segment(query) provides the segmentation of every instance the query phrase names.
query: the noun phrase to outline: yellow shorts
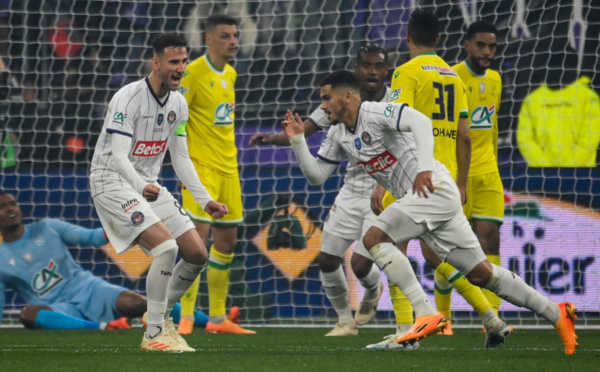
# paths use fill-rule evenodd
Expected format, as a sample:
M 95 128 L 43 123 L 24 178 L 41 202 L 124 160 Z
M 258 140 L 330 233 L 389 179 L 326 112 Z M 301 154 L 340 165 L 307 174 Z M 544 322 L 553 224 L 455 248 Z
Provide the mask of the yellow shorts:
M 504 195 L 504 191 L 499 172 L 492 172 L 486 174 L 470 177 L 468 178 L 467 189 L 467 201 L 463 208 L 466 217 L 470 220 L 476 220 L 493 221 L 502 224 L 505 210 Z
M 226 175 L 214 169 L 201 165 L 194 161 L 194 166 L 202 183 L 214 200 L 227 205 L 228 207 L 228 214 L 222 218 L 215 220 L 203 210 L 202 206 L 196 202 L 190 192 L 184 186 L 182 189 L 182 195 L 183 207 L 193 221 L 198 222 L 211 223 L 226 225 L 238 225 L 242 223 L 243 219 L 243 210 L 240 181 L 238 174 L 232 175 Z

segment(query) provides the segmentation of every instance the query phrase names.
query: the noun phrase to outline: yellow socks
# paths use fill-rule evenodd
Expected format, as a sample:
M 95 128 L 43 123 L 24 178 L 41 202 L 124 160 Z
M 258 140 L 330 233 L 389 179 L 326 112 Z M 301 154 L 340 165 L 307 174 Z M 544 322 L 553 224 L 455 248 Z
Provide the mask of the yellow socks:
M 483 293 L 486 298 L 491 305 L 496 315 L 498 315 L 498 311 L 501 304 L 502 299 L 492 292 L 486 289 L 483 289 Z M 488 258 L 489 262 L 497 266 L 501 266 L 501 260 L 499 255 L 487 255 L 486 257 Z
M 185 293 L 182 297 L 180 301 L 181 305 L 181 317 L 187 316 L 188 317 L 194 317 L 194 312 L 196 305 L 199 287 L 200 281 L 200 275 L 198 275 L 192 284 Z
M 212 323 L 214 317 L 225 317 L 226 313 L 226 301 L 228 293 L 230 276 L 230 265 L 234 257 L 233 253 L 229 254 L 225 254 L 217 251 L 213 246 L 210 251 L 207 273 L 207 281 L 209 300 L 209 314 Z
M 451 319 L 451 298 L 453 289 L 452 285 L 439 268 L 443 265 L 449 265 L 443 262 L 434 273 L 434 297 L 436 305 L 438 311 L 443 314 L 446 319 Z
M 482 290 L 478 287 L 471 284 L 464 275 L 447 263 L 443 263 L 435 270 L 439 273 L 448 280 L 448 281 L 457 291 L 476 311 L 481 317 L 488 311 L 492 310 L 492 306 L 483 294 Z
M 406 296 L 403 293 L 397 286 L 388 281 L 390 297 L 393 307 L 396 319 L 397 329 L 403 333 L 407 331 L 411 327 L 414 322 L 413 311 L 412 307 Z

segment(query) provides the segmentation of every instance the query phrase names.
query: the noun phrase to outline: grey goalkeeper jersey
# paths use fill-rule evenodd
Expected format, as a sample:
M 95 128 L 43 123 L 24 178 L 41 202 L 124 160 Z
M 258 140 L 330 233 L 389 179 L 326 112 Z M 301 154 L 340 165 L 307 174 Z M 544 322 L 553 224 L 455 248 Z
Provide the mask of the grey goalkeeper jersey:
M 346 174 L 344 178 L 344 184 L 342 188 L 345 189 L 353 194 L 364 197 L 371 197 L 373 191 L 376 185 L 376 181 L 365 172 L 362 167 L 349 163 L 346 169 Z M 311 113 L 309 118 L 319 129 L 329 129 L 332 125 L 327 116 L 322 109 L 319 108 Z M 385 91 L 379 102 L 389 102 L 390 88 L 386 87 Z

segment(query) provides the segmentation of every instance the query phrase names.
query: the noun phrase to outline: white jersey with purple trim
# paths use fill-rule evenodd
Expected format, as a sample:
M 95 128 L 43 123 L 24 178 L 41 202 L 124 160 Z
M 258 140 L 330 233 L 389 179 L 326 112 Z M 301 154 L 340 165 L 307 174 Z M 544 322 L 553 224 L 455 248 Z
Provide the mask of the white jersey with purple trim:
M 117 188 L 133 188 L 119 173 L 112 164 L 112 156 L 111 141 L 112 135 L 124 135 L 132 138 L 132 144 L 128 157 L 138 175 L 146 182 L 156 184 L 168 144 L 169 139 L 183 122 L 188 121 L 188 110 L 185 98 L 178 91 L 170 91 L 166 97 L 158 98 L 150 85 L 148 77 L 124 86 L 115 94 L 109 104 L 104 124 L 96 145 L 91 166 L 90 185 L 93 197 L 105 190 Z M 177 131 L 176 135 L 185 135 L 185 129 Z
M 353 166 L 349 163 L 346 168 L 346 173 L 344 177 L 344 184 L 342 189 L 345 189 L 355 195 L 367 197 L 371 197 L 373 191 L 376 185 L 375 180 L 368 175 L 361 166 Z M 324 111 L 320 108 L 319 108 L 312 112 L 309 118 L 317 128 L 322 130 L 329 129 L 332 125 Z M 383 102 L 387 103 L 389 100 L 391 90 L 387 86 L 384 93 L 379 102 Z
M 362 102 L 358 115 L 356 125 L 353 132 L 343 124 L 332 126 L 318 153 L 318 158 L 326 162 L 338 164 L 348 155 L 349 161 L 348 167 L 360 166 L 366 173 L 387 189 L 398 199 L 402 198 L 408 191 L 412 190 L 414 180 L 419 171 L 419 161 L 417 157 L 416 144 L 412 133 L 399 131 L 403 110 L 409 107 L 405 104 L 382 103 L 376 102 Z M 445 166 L 434 159 L 432 172 L 436 175 L 449 174 Z

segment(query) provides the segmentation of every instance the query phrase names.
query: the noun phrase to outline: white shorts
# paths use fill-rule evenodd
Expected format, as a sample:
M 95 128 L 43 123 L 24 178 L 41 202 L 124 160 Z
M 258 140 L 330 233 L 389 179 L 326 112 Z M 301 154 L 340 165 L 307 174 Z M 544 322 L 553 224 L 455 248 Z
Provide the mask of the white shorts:
M 157 200 L 153 202 L 148 202 L 137 192 L 132 189 L 119 189 L 107 190 L 93 198 L 95 208 L 106 233 L 116 252 L 121 254 L 136 244 L 136 240 L 141 233 L 151 226 L 161 221 L 165 224 L 175 239 L 195 227 L 179 203 L 165 187 L 161 187 L 161 191 Z
M 433 177 L 434 193 L 428 192 L 428 198 L 420 197 L 410 191 L 403 197 L 397 200 L 384 210 L 374 225 L 383 231 L 398 244 L 409 240 L 421 236 L 443 261 L 450 251 L 456 248 L 481 250 L 480 245 L 463 212 L 458 188 L 450 175 L 443 175 Z M 416 224 L 412 226 L 402 226 L 397 222 L 403 220 L 397 217 L 400 213 L 409 217 Z
M 342 188 L 335 200 L 323 228 L 324 233 L 330 234 L 345 240 L 353 242 L 362 238 L 366 232 L 377 220 L 377 216 L 372 212 L 370 198 L 362 196 L 358 196 Z M 339 248 L 328 247 L 324 245 L 320 251 L 337 256 L 342 257 L 348 247 L 345 247 L 341 252 Z M 367 257 L 371 257 L 362 244 L 358 244 L 355 249 L 355 252 Z

